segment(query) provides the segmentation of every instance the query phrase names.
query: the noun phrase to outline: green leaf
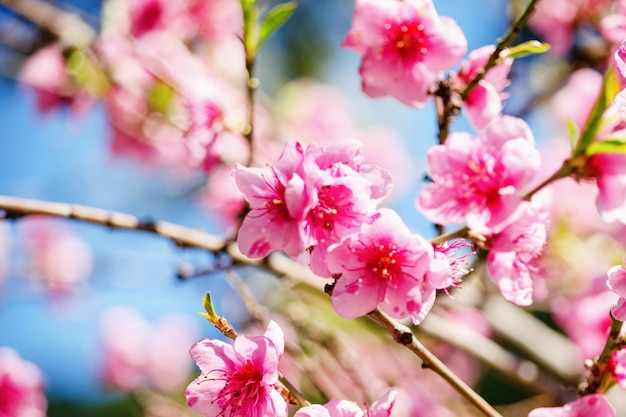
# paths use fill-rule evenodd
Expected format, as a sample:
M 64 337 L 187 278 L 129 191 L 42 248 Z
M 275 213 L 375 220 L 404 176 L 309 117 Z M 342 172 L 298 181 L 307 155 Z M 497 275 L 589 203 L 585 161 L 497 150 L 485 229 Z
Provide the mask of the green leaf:
M 579 131 L 578 126 L 569 118 L 568 117 L 565 121 L 571 142 L 574 144 L 578 141 L 580 132 Z
M 543 43 L 537 40 L 530 40 L 517 45 L 507 49 L 504 53 L 504 57 L 516 58 L 520 58 L 532 55 L 540 54 L 548 51 L 551 47 L 551 45 L 547 43 Z
M 259 46 L 263 44 L 267 38 L 285 23 L 293 13 L 297 6 L 297 2 L 293 1 L 277 5 L 270 10 L 264 18 L 261 24 L 259 38 Z
M 167 114 L 170 106 L 172 102 L 175 97 L 175 91 L 172 86 L 161 80 L 159 80 L 149 91 L 147 97 L 148 103 L 151 109 L 159 113 L 163 114 Z
M 579 142 L 574 150 L 574 156 L 583 154 L 587 154 L 587 148 L 593 143 L 596 136 L 602 125 L 602 117 L 605 111 L 610 105 L 615 97 L 620 91 L 620 86 L 616 76 L 614 70 L 610 70 L 605 76 L 603 86 L 591 112 L 584 128 Z
M 205 309 L 206 313 L 200 313 L 200 315 L 204 317 L 209 321 L 214 324 L 218 322 L 220 318 L 217 314 L 215 310 L 212 302 L 211 293 L 207 292 L 203 298 L 203 305 Z
M 242 8 L 244 21 L 244 35 L 243 39 L 247 61 L 255 57 L 259 44 L 258 38 L 259 34 L 258 25 L 258 18 L 259 12 L 256 6 L 256 0 L 240 0 Z
M 590 156 L 598 154 L 615 153 L 626 153 L 626 138 L 616 138 L 600 141 L 594 142 L 589 145 L 586 150 L 586 155 Z

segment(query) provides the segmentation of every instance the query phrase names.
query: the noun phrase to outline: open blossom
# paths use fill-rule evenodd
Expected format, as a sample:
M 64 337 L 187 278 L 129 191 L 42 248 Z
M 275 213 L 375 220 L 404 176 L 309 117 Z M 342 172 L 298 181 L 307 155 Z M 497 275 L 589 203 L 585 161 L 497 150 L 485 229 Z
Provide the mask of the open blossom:
M 359 68 L 363 91 L 371 97 L 392 96 L 406 105 L 418 107 L 426 103 L 429 97 L 428 91 L 437 81 L 440 74 L 458 63 L 467 50 L 467 42 L 460 28 L 452 18 L 438 16 L 431 0 L 409 0 L 405 1 L 373 0 L 357 0 L 351 28 L 342 45 L 354 49 L 363 57 Z
M 600 394 L 591 394 L 583 397 L 573 402 L 568 403 L 561 407 L 538 408 L 530 412 L 528 417 L 615 417 L 615 410 L 604 396 Z
M 330 271 L 341 276 L 336 283 L 332 293 L 332 303 L 336 313 L 345 318 L 354 318 L 362 316 L 372 311 L 379 306 L 385 312 L 395 318 L 405 318 L 410 316 L 415 323 L 421 322 L 434 303 L 435 290 L 425 277 L 434 255 L 432 246 L 420 236 L 410 232 L 397 213 L 389 209 L 382 209 L 360 228 L 360 232 L 349 236 L 329 252 L 327 260 Z
M 511 83 L 507 78 L 513 62 L 513 58 L 504 58 L 501 63 L 490 69 L 487 73 L 471 91 L 464 102 L 468 117 L 473 126 L 478 129 L 482 129 L 488 124 L 500 116 L 503 108 L 502 99 L 506 97 L 501 91 Z M 495 45 L 488 45 L 472 51 L 469 55 L 469 61 L 461 67 L 457 76 L 458 88 L 461 89 L 471 82 L 480 70 L 484 68 L 490 56 L 495 49 Z
M 503 116 L 490 124 L 479 133 L 475 140 L 470 134 L 462 132 L 452 133 L 443 144 L 431 148 L 428 153 L 428 162 L 433 182 L 427 185 L 416 200 L 417 208 L 431 221 L 445 225 L 467 222 L 469 228 L 478 233 L 485 234 L 497 233 L 513 222 L 520 213 L 521 193 L 540 167 L 540 154 L 536 148 L 532 134 L 527 124 L 521 119 L 509 116 Z
M 365 412 L 356 404 L 350 401 L 334 399 L 323 405 L 315 404 L 301 408 L 295 413 L 294 417 L 389 417 L 393 408 L 398 391 L 392 390 L 383 395 L 380 399 L 373 403 L 371 407 L 367 407 Z
M 551 194 L 542 191 L 534 196 L 532 202 L 522 202 L 523 212 L 519 218 L 513 223 L 504 228 L 501 232 L 492 237 L 487 262 L 487 267 L 493 280 L 498 286 L 504 298 L 519 305 L 530 305 L 533 300 L 533 277 L 536 273 L 536 269 L 533 263 L 541 254 L 547 240 L 547 223 L 551 202 Z
M 243 221 L 238 238 L 240 249 L 247 257 L 262 257 L 273 251 L 284 250 L 289 256 L 297 256 L 307 248 L 314 246 L 319 247 L 315 256 L 324 255 L 327 247 L 338 242 L 347 235 L 356 232 L 382 199 L 387 196 L 391 188 L 391 178 L 388 172 L 376 166 L 364 163 L 360 151 L 360 142 L 353 140 L 344 140 L 325 147 L 312 144 L 305 150 L 296 142 L 287 143 L 282 155 L 273 166 L 264 168 L 250 168 L 237 165 L 233 174 L 237 186 L 250 205 L 251 210 Z M 330 275 L 324 267 L 317 274 Z M 314 260 L 312 264 L 319 264 Z
M 238 165 L 232 173 L 238 188 L 250 205 L 250 211 L 243 221 L 238 234 L 238 242 L 241 252 L 245 255 L 251 257 L 263 257 L 273 251 L 282 250 L 292 256 L 298 256 L 306 248 L 303 236 L 303 214 L 305 202 L 302 198 L 304 191 L 304 178 L 296 173 L 300 169 L 303 156 L 302 148 L 299 143 L 291 142 L 286 145 L 280 158 L 272 167 L 260 168 L 245 167 Z
M 32 363 L 22 359 L 16 351 L 9 347 L 0 347 L 0 417 L 46 417 L 47 401 L 43 389 L 43 378 L 39 369 Z
M 617 303 L 612 307 L 611 311 L 613 315 L 617 320 L 624 321 L 626 320 L 626 267 L 623 265 L 618 265 L 610 268 L 607 274 L 607 286 L 619 296 Z
M 201 375 L 189 385 L 186 391 L 187 401 L 192 410 L 206 417 L 233 416 L 244 416 L 257 417 L 266 416 L 287 417 L 287 404 L 280 394 L 273 386 L 278 383 L 278 363 L 284 351 L 284 342 L 282 330 L 273 320 L 263 335 L 254 337 L 238 336 L 232 345 L 218 340 L 205 339 L 192 346 L 190 354 L 201 369 Z

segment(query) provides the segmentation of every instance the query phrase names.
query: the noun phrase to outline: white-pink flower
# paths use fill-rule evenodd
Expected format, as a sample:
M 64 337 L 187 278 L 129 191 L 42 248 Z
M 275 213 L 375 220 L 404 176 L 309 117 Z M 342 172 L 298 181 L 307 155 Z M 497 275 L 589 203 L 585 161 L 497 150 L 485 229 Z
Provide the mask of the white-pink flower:
M 266 416 L 287 417 L 287 404 L 274 386 L 278 381 L 278 364 L 284 350 L 283 332 L 278 325 L 272 321 L 263 335 L 254 337 L 238 336 L 232 345 L 218 340 L 205 339 L 192 346 L 190 354 L 201 369 L 201 375 L 190 384 L 186 391 L 187 401 L 192 410 L 206 417 L 231 416 L 244 416 L 257 417 Z
M 342 45 L 354 49 L 363 57 L 359 68 L 363 91 L 371 97 L 392 96 L 406 105 L 418 107 L 426 103 L 429 97 L 428 91 L 437 81 L 442 72 L 451 68 L 463 57 L 467 48 L 467 42 L 461 30 L 452 18 L 438 16 L 431 0 L 408 0 L 404 1 L 374 0 L 357 0 L 351 28 Z
M 301 408 L 295 413 L 294 417 L 389 417 L 395 403 L 398 391 L 392 390 L 385 394 L 364 411 L 358 405 L 353 402 L 344 400 L 334 399 L 323 405 L 315 404 Z
M 607 286 L 620 297 L 617 302 L 612 308 L 611 312 L 616 319 L 622 321 L 626 321 L 626 267 L 623 265 L 617 265 L 610 268 L 607 273 Z
M 9 347 L 0 347 L 0 416 L 5 417 L 46 417 L 47 402 L 43 388 L 43 378 L 39 369 L 36 365 L 21 358 L 15 350 Z
M 534 196 L 531 202 L 522 202 L 522 213 L 516 221 L 507 226 L 500 232 L 492 237 L 487 260 L 487 267 L 492 279 L 498 286 L 504 298 L 519 305 L 530 305 L 533 300 L 533 276 L 536 272 L 534 261 L 541 255 L 547 240 L 547 223 L 552 202 L 551 193 L 543 191 Z
M 443 144 L 431 148 L 428 153 L 428 161 L 432 180 L 419 195 L 416 201 L 417 207 L 427 218 L 436 223 L 446 225 L 464 222 L 475 232 L 487 235 L 497 233 L 513 222 L 520 213 L 521 193 L 528 185 L 540 166 L 540 154 L 536 148 L 530 128 L 523 120 L 510 116 L 503 116 L 490 124 L 478 134 L 476 139 L 466 132 L 453 132 Z
M 573 402 L 568 403 L 561 407 L 539 408 L 532 410 L 527 417 L 615 417 L 615 410 L 604 396 L 600 394 L 591 394 L 583 397 Z
M 464 101 L 465 108 L 468 117 L 473 126 L 477 129 L 481 129 L 500 116 L 503 108 L 502 100 L 506 97 L 501 91 L 510 84 L 508 76 L 513 60 L 512 58 L 504 58 L 501 63 L 490 69 L 487 73 L 471 91 Z M 480 70 L 484 68 L 490 56 L 495 49 L 495 45 L 488 45 L 472 51 L 469 55 L 469 61 L 460 68 L 458 75 L 459 89 L 462 89 L 474 79 Z
M 303 151 L 299 143 L 291 142 L 286 144 L 285 148 L 280 158 L 272 167 L 260 168 L 252 168 L 238 165 L 232 173 L 238 188 L 250 205 L 250 211 L 246 216 L 238 232 L 238 242 L 239 248 L 244 255 L 251 257 L 263 257 L 273 251 L 284 250 L 287 254 L 296 257 L 306 249 L 304 237 L 304 208 L 307 203 L 304 198 L 304 179 L 298 173 L 301 168 Z
M 358 233 L 348 236 L 337 246 L 331 249 L 327 257 L 328 267 L 333 274 L 341 274 L 334 287 L 331 300 L 335 311 L 344 318 L 354 318 L 362 316 L 372 311 L 379 306 L 385 312 L 395 318 L 405 318 L 410 316 L 415 323 L 420 323 L 433 305 L 436 290 L 428 281 L 425 276 L 429 270 L 433 254 L 433 247 L 420 236 L 412 233 L 403 222 L 397 213 L 389 209 L 382 209 L 362 226 Z

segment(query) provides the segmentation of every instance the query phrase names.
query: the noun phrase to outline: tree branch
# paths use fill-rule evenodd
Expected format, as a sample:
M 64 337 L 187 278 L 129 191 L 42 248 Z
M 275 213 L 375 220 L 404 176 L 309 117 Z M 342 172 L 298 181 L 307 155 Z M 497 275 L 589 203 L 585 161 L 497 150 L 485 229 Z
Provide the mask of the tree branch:
M 68 46 L 86 47 L 92 44 L 97 35 L 96 31 L 77 14 L 66 11 L 45 1 L 39 0 L 0 0 L 0 4 L 8 8 L 58 37 L 61 44 Z
M 455 374 L 436 356 L 425 347 L 415 336 L 409 328 L 397 322 L 378 309 L 367 315 L 389 331 L 393 336 L 395 341 L 404 346 L 418 356 L 423 362 L 423 367 L 431 369 L 445 380 L 456 390 L 486 416 L 491 417 L 502 417 L 502 415 L 497 411 L 485 400 Z

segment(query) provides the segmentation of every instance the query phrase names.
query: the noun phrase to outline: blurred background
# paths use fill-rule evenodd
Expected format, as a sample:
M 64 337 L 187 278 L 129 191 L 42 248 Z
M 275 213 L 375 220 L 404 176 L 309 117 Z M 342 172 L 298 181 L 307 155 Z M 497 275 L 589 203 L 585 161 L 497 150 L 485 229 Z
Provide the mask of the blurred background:
M 202 295 L 211 290 L 218 312 L 243 329 L 250 320 L 236 290 L 220 272 L 187 279 L 177 278 L 181 270 L 202 269 L 216 260 L 201 250 L 178 247 L 159 236 L 70 221 L 32 217 L 0 222 L 0 346 L 10 346 L 23 358 L 37 365 L 43 373 L 50 417 L 174 415 L 184 400 L 182 392 L 197 370 L 186 356 L 191 342 L 220 335 L 200 316 Z M 76 103 L 43 107 L 37 91 L 21 82 L 25 61 L 37 51 L 57 40 L 57 33 L 16 12 L 21 1 L 0 1 L 0 194 L 93 206 L 132 214 L 144 219 L 164 220 L 226 236 L 231 229 L 215 201 L 221 199 L 219 191 L 208 189 L 204 171 L 153 160 L 138 147 L 121 142 L 109 121 L 111 104 L 96 99 L 83 109 Z M 378 137 L 388 147 L 387 164 L 401 168 L 393 200 L 389 202 L 414 230 L 430 238 L 436 231 L 414 208 L 413 202 L 426 174 L 425 151 L 436 142 L 436 112 L 431 104 L 420 110 L 408 108 L 390 98 L 370 99 L 360 92 L 359 55 L 340 46 L 350 27 L 354 3 L 347 0 L 301 0 L 291 19 L 262 47 L 258 60 L 259 101 L 278 103 L 278 111 L 301 109 L 312 103 L 338 111 L 327 125 Z M 493 42 L 508 29 L 510 11 L 520 5 L 500 0 L 485 0 L 478 3 L 464 0 L 434 1 L 438 13 L 455 19 L 468 38 L 468 51 Z M 528 116 L 539 142 L 553 130 L 542 113 L 528 111 L 540 95 L 528 87 L 531 74 L 540 74 L 548 86 L 553 72 L 531 72 L 531 59 L 515 62 L 506 113 Z M 46 2 L 56 10 L 76 15 L 96 32 L 115 24 L 117 1 L 78 0 Z M 498 387 L 499 381 L 484 379 L 483 391 L 495 390 L 491 399 L 502 403 L 525 398 L 528 394 Z M 250 282 L 258 298 L 264 300 L 275 284 Z M 150 405 L 162 400 L 171 406 L 171 414 L 150 414 Z M 453 130 L 471 129 L 463 114 L 453 125 Z M 228 64 L 219 70 L 236 75 L 242 71 Z M 182 377 L 166 367 L 164 358 L 177 365 Z M 525 30 L 521 38 L 534 36 Z M 253 274 L 242 272 L 243 279 Z

